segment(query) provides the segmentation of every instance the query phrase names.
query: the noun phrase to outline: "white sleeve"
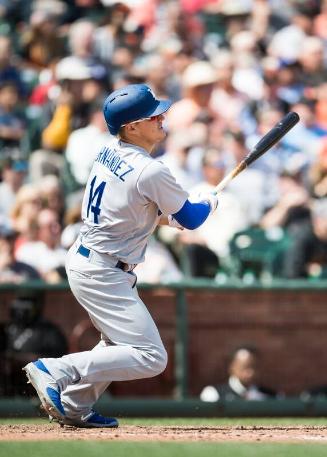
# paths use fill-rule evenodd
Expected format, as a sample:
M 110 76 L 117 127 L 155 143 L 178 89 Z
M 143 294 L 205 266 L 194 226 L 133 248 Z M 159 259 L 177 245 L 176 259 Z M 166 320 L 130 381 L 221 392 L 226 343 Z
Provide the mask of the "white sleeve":
M 138 192 L 147 200 L 156 203 L 161 212 L 165 215 L 173 214 L 177 212 L 181 209 L 188 197 L 188 193 L 182 189 L 166 166 L 157 160 L 153 160 L 150 164 L 145 167 L 140 175 L 137 184 Z

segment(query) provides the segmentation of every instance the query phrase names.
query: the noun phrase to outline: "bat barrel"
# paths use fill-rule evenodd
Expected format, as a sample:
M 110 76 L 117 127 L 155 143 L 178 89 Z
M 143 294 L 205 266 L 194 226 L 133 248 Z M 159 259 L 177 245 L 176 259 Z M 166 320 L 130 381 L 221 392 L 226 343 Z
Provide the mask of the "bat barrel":
M 299 115 L 295 112 L 290 112 L 268 132 L 267 132 L 255 146 L 251 152 L 217 185 L 214 192 L 217 193 L 224 189 L 229 182 L 249 165 L 256 160 L 279 141 L 285 134 L 297 124 L 300 119 Z
M 290 112 L 285 116 L 258 142 L 254 148 L 245 158 L 246 165 L 249 165 L 262 155 L 273 146 L 291 129 L 297 124 L 300 118 L 296 112 Z

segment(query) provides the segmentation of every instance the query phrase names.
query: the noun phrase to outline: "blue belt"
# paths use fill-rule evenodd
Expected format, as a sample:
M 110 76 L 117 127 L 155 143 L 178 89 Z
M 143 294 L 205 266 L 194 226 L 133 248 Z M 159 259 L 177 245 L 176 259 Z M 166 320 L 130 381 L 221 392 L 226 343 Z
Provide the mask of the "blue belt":
M 91 250 L 87 248 L 81 244 L 80 245 L 77 251 L 78 253 L 87 258 L 89 258 Z M 124 271 L 128 271 L 129 267 L 129 265 L 119 260 L 116 264 L 115 267 L 120 269 Z
M 90 249 L 89 249 L 85 247 L 81 244 L 79 247 L 77 252 L 83 256 L 87 258 L 89 257 L 90 253 Z

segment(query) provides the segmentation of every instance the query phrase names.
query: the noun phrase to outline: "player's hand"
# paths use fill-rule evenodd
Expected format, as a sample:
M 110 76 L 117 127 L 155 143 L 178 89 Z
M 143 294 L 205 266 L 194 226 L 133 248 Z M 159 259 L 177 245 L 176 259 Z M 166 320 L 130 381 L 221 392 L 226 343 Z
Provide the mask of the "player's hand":
M 218 199 L 217 194 L 211 193 L 213 192 L 208 192 L 208 193 L 203 195 L 202 198 L 203 200 L 208 202 L 210 206 L 210 214 L 211 214 L 217 209 L 218 205 Z
M 168 224 L 171 228 L 172 227 L 176 228 L 180 230 L 184 230 L 184 227 L 178 223 L 178 222 L 172 215 L 168 215 Z
M 208 202 L 208 203 L 210 207 L 210 214 L 212 214 L 216 209 L 218 205 L 218 199 L 217 194 L 216 194 L 212 192 L 201 192 L 198 194 L 190 197 L 189 200 L 193 202 L 199 202 L 204 201 Z

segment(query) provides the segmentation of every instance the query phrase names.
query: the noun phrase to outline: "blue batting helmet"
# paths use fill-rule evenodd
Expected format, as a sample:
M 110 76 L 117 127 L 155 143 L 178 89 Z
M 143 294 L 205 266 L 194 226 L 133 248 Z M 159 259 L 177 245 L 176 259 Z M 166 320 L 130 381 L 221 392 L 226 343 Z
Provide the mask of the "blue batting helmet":
M 106 99 L 104 103 L 103 110 L 104 116 L 111 135 L 116 135 L 122 126 L 131 122 L 162 114 L 168 110 L 172 103 L 170 100 L 157 100 L 149 86 L 142 84 L 131 84 L 112 92 Z

